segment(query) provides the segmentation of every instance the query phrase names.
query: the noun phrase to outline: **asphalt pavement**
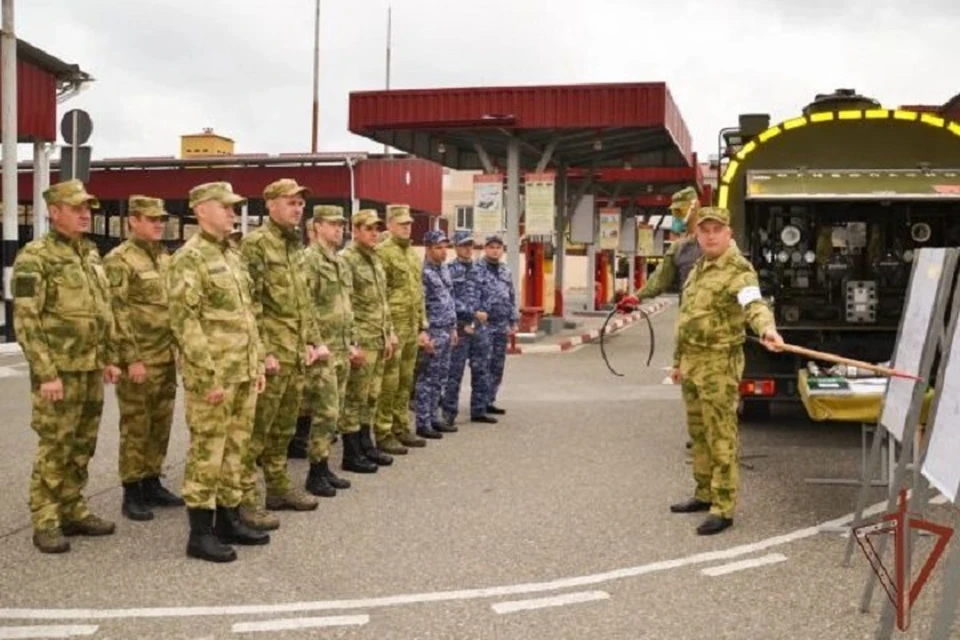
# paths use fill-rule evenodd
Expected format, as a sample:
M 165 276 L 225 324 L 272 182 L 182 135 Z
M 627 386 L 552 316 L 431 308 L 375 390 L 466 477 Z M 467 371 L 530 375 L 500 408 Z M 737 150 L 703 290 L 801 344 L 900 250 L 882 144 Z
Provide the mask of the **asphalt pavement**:
M 238 548 L 239 560 L 223 566 L 186 558 L 187 521 L 183 509 L 158 510 L 155 521 L 137 524 L 120 517 L 117 408 L 110 388 L 87 494 L 98 515 L 117 520 L 117 534 L 107 538 L 73 539 L 70 554 L 43 556 L 31 544 L 26 497 L 34 447 L 26 370 L 19 356 L 0 356 L 0 452 L 0 637 L 184 638 L 548 638 L 767 639 L 873 638 L 884 593 L 877 589 L 870 613 L 859 612 L 860 594 L 871 569 L 857 548 L 851 568 L 841 566 L 846 537 L 817 529 L 821 523 L 840 523 L 855 507 L 857 487 L 806 483 L 808 477 L 857 477 L 860 461 L 859 425 L 812 424 L 798 407 L 780 408 L 766 424 L 741 424 L 743 464 L 741 501 L 733 528 L 708 539 L 694 533 L 703 515 L 672 515 L 667 505 L 688 496 L 692 489 L 680 389 L 664 382 L 671 359 L 675 305 L 653 319 L 659 348 L 649 369 L 647 328 L 634 325 L 609 338 L 610 361 L 625 377 L 611 376 L 593 343 L 566 352 L 510 356 L 499 404 L 508 410 L 497 425 L 474 425 L 460 418 L 460 431 L 409 454 L 371 476 L 343 473 L 354 485 L 309 513 L 280 513 L 282 525 L 266 547 Z M 940 591 L 941 565 L 918 600 L 910 632 L 895 637 L 924 638 Z M 188 436 L 179 404 L 164 482 L 179 491 Z M 292 477 L 302 483 L 308 467 L 305 461 L 291 461 Z M 934 506 L 931 517 L 948 522 L 945 507 Z M 878 487 L 869 502 L 884 498 Z

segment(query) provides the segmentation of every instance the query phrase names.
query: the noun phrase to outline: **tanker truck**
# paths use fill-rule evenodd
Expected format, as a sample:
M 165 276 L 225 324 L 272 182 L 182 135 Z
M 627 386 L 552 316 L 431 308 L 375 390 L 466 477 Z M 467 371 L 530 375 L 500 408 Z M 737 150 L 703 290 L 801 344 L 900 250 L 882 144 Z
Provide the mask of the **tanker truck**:
M 877 363 L 891 360 L 915 252 L 922 247 L 960 247 L 960 125 L 937 112 L 885 108 L 876 100 L 844 89 L 818 96 L 795 117 L 773 125 L 766 114 L 741 114 L 738 127 L 723 129 L 718 137 L 725 164 L 718 179 L 717 205 L 730 209 L 734 239 L 757 270 L 763 296 L 770 304 L 783 337 L 788 343 Z M 799 401 L 798 371 L 808 363 L 790 354 L 772 354 L 748 340 L 740 404 L 741 416 L 764 419 L 774 401 Z

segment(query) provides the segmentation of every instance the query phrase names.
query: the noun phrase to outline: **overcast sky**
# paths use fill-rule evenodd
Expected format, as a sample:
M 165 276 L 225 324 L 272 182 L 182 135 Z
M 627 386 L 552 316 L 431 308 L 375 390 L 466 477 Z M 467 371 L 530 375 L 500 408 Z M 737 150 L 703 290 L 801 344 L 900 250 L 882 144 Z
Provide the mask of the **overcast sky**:
M 768 112 L 777 120 L 796 115 L 817 93 L 850 86 L 891 106 L 919 103 L 941 104 L 958 92 L 960 2 L 955 0 L 671 0 L 393 0 L 393 89 L 489 85 L 666 81 L 691 132 L 701 159 L 715 152 L 717 133 L 744 112 Z M 94 121 L 93 157 L 178 155 L 179 135 L 209 127 L 236 140 L 238 153 L 304 152 L 310 149 L 314 0 L 16 0 L 17 36 L 66 61 L 76 63 L 97 79 L 88 90 L 60 107 L 89 110 Z M 377 145 L 347 132 L 348 92 L 384 87 L 387 0 L 322 0 L 320 149 L 324 151 L 379 150 Z

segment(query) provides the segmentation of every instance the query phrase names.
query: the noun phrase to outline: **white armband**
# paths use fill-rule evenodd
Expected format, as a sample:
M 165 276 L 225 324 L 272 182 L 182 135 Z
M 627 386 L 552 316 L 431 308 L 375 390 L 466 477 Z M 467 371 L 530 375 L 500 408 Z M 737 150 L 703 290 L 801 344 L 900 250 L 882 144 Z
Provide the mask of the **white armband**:
M 746 286 L 737 293 L 737 299 L 741 306 L 745 308 L 751 303 L 762 299 L 760 288 L 757 286 Z

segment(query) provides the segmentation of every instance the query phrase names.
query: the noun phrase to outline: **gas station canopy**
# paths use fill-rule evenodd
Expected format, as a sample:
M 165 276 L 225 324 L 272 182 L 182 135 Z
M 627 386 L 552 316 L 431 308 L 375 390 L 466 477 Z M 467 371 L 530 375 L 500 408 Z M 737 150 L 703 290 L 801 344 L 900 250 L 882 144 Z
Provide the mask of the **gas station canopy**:
M 349 131 L 457 170 L 482 170 L 505 165 L 510 137 L 519 138 L 519 163 L 523 168 L 546 167 L 553 158 L 568 167 L 694 167 L 695 163 L 690 134 L 665 83 L 472 88 L 359 92 L 350 94 Z

